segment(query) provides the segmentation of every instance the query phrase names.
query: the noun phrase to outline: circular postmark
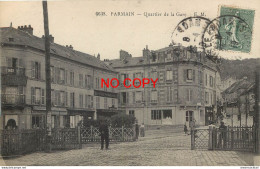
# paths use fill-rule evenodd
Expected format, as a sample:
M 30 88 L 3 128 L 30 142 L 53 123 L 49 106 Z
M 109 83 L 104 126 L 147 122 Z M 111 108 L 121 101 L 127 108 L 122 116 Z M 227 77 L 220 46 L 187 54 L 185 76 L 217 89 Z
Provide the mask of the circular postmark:
M 196 49 L 199 50 L 203 51 L 202 40 L 202 36 L 204 32 L 205 29 L 210 22 L 210 20 L 206 18 L 197 16 L 198 17 L 189 17 L 184 19 L 178 23 L 173 32 L 171 37 L 172 41 L 173 44 L 177 44 L 182 46 L 185 47 L 190 47 L 190 46 L 198 48 Z
M 229 50 L 236 51 L 249 52 L 251 47 L 251 42 L 252 32 L 250 27 L 246 22 L 246 21 L 235 15 L 224 15 L 216 18 L 211 21 L 206 27 L 202 36 L 203 49 L 206 55 L 213 57 L 218 57 L 219 53 L 219 51 Z

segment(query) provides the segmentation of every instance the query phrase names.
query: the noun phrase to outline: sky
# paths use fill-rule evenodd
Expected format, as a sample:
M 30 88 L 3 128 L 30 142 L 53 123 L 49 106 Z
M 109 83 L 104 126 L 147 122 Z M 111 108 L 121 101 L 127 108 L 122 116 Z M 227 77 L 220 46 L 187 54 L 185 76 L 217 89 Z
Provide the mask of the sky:
M 78 0 L 70 1 L 48 1 L 49 25 L 50 33 L 55 37 L 54 42 L 63 45 L 72 45 L 76 50 L 93 55 L 100 53 L 101 59 L 114 59 L 119 58 L 119 52 L 121 49 L 129 52 L 134 57 L 142 56 L 142 50 L 148 45 L 149 50 L 156 50 L 168 46 L 172 41 L 171 36 L 177 24 L 186 17 L 193 16 L 195 11 L 197 14 L 204 13 L 209 20 L 213 19 L 219 16 L 219 6 L 226 5 L 255 10 L 252 45 L 250 53 L 245 53 L 229 51 L 221 52 L 221 56 L 225 58 L 233 59 L 256 58 L 260 58 L 260 33 L 256 30 L 260 30 L 259 14 L 260 8 L 260 2 L 257 0 L 249 0 L 245 1 L 239 0 L 220 0 L 216 1 L 206 0 L 184 0 L 180 1 L 174 0 L 120 0 L 88 0 L 82 1 Z M 12 21 L 12 26 L 16 28 L 23 25 L 31 25 L 34 29 L 34 35 L 40 37 L 44 34 L 43 23 L 42 1 L 8 2 L 0 2 L 0 27 L 8 27 Z M 136 16 L 111 16 L 111 12 L 134 12 Z M 161 13 L 163 16 L 144 16 L 144 12 L 151 13 Z M 96 12 L 105 12 L 107 16 L 96 16 Z M 164 16 L 165 11 L 169 15 L 173 12 L 174 16 Z

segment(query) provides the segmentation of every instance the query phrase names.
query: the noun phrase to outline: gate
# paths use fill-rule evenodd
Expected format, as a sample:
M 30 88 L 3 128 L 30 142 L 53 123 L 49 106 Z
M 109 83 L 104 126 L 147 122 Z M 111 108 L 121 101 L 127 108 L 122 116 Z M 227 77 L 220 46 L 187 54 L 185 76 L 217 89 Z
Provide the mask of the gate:
M 123 127 L 119 128 L 115 128 L 109 127 L 109 138 L 110 142 L 118 142 L 131 141 L 135 141 L 135 132 L 134 128 L 127 128 Z M 81 127 L 80 131 L 81 135 L 81 140 L 82 144 L 84 144 L 90 142 L 99 142 L 101 138 L 100 135 L 99 128 L 91 126 L 92 127 Z
M 242 151 L 246 151 L 255 152 L 256 150 L 256 143 L 257 129 L 256 131 L 254 127 L 227 127 L 225 130 L 217 128 L 203 129 L 196 129 L 191 132 L 191 149 L 218 150 Z

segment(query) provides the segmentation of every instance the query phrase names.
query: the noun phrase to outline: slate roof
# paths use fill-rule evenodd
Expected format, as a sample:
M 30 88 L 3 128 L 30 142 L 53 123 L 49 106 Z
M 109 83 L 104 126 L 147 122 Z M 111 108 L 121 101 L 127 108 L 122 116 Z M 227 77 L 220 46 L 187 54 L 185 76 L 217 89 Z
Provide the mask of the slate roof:
M 228 94 L 233 93 L 239 90 L 240 89 L 248 89 L 252 84 L 246 79 L 242 79 L 234 83 L 222 93 Z
M 128 58 L 123 60 L 117 59 L 110 60 L 105 63 L 115 68 L 125 67 L 138 66 L 143 66 L 150 63 L 149 62 L 146 58 L 142 57 L 136 57 Z M 168 46 L 154 51 L 157 52 L 163 52 L 168 51 L 173 49 L 171 48 L 178 48 L 182 49 L 186 47 L 180 46 Z M 214 62 L 212 60 L 208 59 L 207 60 L 204 64 L 210 67 L 211 68 L 216 69 L 214 68 L 218 69 L 218 68 Z M 161 62 L 156 62 L 159 63 Z
M 45 44 L 44 39 L 30 34 L 24 31 L 10 27 L 2 27 L 4 28 L 0 28 L 0 40 L 1 44 L 7 44 L 18 45 L 27 46 L 44 51 L 45 51 Z M 94 56 L 78 51 L 75 50 L 65 46 L 60 45 L 55 43 L 51 43 L 50 45 L 51 51 L 50 49 L 51 54 L 59 55 L 59 56 L 75 61 L 94 67 L 99 68 L 104 70 L 108 70 L 116 72 L 112 67 L 106 64 L 102 61 L 98 59 Z M 15 40 L 11 42 L 10 42 L 8 38 L 12 38 Z

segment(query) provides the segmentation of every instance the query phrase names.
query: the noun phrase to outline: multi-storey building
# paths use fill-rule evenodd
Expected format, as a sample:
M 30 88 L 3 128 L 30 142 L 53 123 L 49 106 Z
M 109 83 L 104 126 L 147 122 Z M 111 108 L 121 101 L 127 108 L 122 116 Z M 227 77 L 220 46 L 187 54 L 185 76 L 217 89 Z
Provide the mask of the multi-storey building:
M 128 52 L 121 50 L 120 53 L 120 59 L 110 60 L 105 60 L 108 65 L 111 66 L 119 72 L 120 85 L 119 90 L 119 108 L 126 111 L 127 114 L 132 114 L 137 118 L 139 123 L 143 123 L 149 125 L 181 125 L 185 124 L 189 125 L 190 121 L 195 120 L 197 125 L 203 125 L 208 124 L 210 120 L 213 120 L 214 114 L 213 112 L 216 111 L 216 103 L 217 95 L 216 80 L 219 75 L 219 70 L 216 62 L 206 56 L 204 52 L 200 52 L 195 48 L 169 45 L 168 47 L 154 51 L 150 51 L 147 46 L 143 51 L 143 56 L 139 57 L 132 57 Z M 122 85 L 124 78 L 129 78 L 133 80 L 135 78 L 147 78 L 158 79 L 155 89 L 152 84 L 137 88 L 131 86 L 130 88 L 126 88 Z M 136 85 L 139 86 L 140 81 L 135 81 Z
M 36 128 L 40 128 L 44 126 L 46 109 L 45 108 L 46 91 L 45 86 L 45 57 L 44 36 L 40 38 L 33 35 L 33 28 L 30 26 L 22 26 L 17 29 L 10 27 L 1 28 L 1 82 L 2 91 L 1 96 L 1 121 L 1 127 L 12 127 L 16 126 L 21 129 Z M 51 60 L 52 116 L 52 127 L 75 127 L 82 118 L 95 119 L 101 116 L 110 116 L 118 112 L 117 107 L 117 92 L 112 88 L 101 88 L 101 78 L 106 77 L 110 78 L 117 77 L 117 72 L 111 67 L 100 60 L 100 55 L 96 57 L 74 50 L 72 46 L 64 46 L 54 43 L 54 36 L 51 39 Z

